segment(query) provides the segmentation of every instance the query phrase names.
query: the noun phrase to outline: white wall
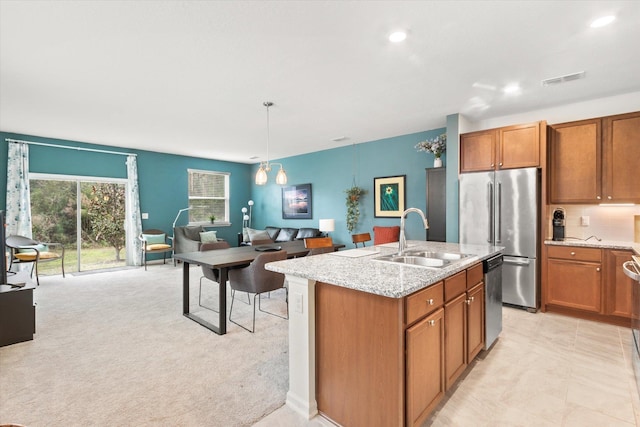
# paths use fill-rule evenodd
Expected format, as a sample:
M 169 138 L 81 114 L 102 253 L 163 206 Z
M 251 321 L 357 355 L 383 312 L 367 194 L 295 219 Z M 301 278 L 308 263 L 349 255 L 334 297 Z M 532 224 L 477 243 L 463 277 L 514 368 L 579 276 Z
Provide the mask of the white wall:
M 588 101 L 569 104 L 551 108 L 533 111 L 474 122 L 469 120 L 464 123 L 466 129 L 461 129 L 461 133 L 507 126 L 544 120 L 549 124 L 561 123 L 619 114 L 638 111 L 640 110 L 640 91 L 621 95 L 615 96 Z

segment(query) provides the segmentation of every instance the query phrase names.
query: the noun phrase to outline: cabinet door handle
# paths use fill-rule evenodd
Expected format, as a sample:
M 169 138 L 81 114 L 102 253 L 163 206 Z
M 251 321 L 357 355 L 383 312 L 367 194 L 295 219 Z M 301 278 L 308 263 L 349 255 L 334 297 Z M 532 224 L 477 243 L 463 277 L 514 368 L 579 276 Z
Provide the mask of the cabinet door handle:
M 596 198 L 597 200 L 601 200 L 601 196 L 597 196 Z
M 474 297 L 473 296 L 471 297 L 470 298 L 466 300 L 466 302 L 469 306 L 474 300 Z
M 599 272 L 601 271 L 601 268 L 597 267 L 599 268 L 596 268 L 596 271 Z
M 435 326 L 436 322 L 435 320 L 429 320 L 428 323 L 431 326 Z
M 426 300 L 427 304 L 430 305 L 434 305 L 434 299 L 430 299 Z
M 606 197 L 610 200 L 612 199 L 612 196 L 610 196 Z
M 499 167 L 502 167 L 503 165 L 503 164 L 501 161 L 499 164 Z
M 493 162 L 491 165 L 491 168 L 494 168 L 495 164 Z
M 570 254 L 571 256 L 575 256 L 576 254 L 576 253 L 572 251 Z

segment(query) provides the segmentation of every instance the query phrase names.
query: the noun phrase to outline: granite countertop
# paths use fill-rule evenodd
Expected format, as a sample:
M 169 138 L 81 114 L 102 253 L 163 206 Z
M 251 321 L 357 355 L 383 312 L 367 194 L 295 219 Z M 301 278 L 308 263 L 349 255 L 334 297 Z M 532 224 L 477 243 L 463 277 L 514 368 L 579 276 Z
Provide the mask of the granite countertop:
M 351 289 L 394 298 L 402 298 L 467 268 L 501 251 L 502 247 L 486 245 L 473 245 L 419 241 L 407 241 L 407 248 L 414 250 L 461 253 L 473 255 L 444 268 L 433 269 L 396 263 L 377 261 L 373 258 L 394 253 L 398 250 L 398 243 L 346 250 L 326 254 L 310 256 L 275 262 L 266 264 L 266 269 L 285 274 L 332 284 Z
M 640 255 L 640 243 L 630 242 L 632 241 L 613 241 L 603 240 L 599 241 L 595 239 L 591 239 L 587 241 L 578 239 L 566 239 L 563 241 L 546 240 L 543 242 L 547 245 L 564 246 L 587 247 L 605 249 L 610 249 L 633 250 L 638 255 Z

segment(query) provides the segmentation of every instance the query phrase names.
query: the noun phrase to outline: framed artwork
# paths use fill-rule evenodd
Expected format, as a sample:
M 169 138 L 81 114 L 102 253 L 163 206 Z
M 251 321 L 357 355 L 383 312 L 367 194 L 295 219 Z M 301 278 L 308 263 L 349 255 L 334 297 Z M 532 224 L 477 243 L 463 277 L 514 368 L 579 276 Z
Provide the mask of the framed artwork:
M 283 187 L 282 190 L 282 219 L 312 219 L 312 188 L 310 182 L 309 184 L 305 184 Z
M 406 191 L 405 187 L 406 175 L 399 176 L 383 177 L 374 178 L 374 207 L 375 217 L 400 217 L 405 209 L 405 203 Z

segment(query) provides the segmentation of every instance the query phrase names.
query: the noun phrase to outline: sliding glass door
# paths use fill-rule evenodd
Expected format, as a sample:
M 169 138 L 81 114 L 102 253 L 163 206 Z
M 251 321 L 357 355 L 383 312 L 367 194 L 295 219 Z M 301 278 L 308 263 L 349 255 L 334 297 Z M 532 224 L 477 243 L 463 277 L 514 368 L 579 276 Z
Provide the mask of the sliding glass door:
M 125 266 L 125 213 L 126 181 L 122 180 L 38 174 L 31 174 L 30 178 L 33 233 L 34 238 L 41 241 L 62 243 L 65 247 L 65 271 L 70 272 L 79 272 Z M 39 265 L 40 273 L 59 274 L 59 265 L 53 263 Z

